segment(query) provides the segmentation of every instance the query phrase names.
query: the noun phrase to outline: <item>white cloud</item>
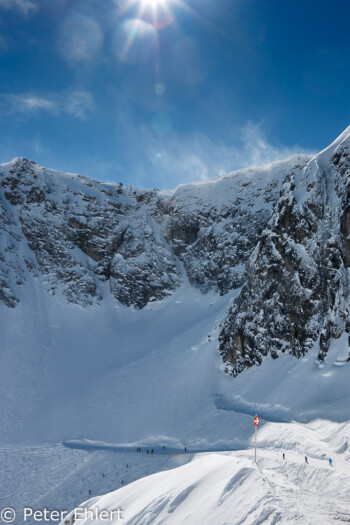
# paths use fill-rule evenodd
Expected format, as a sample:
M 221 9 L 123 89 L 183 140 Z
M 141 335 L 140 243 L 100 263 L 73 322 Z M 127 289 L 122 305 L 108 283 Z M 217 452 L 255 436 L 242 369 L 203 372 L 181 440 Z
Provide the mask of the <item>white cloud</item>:
M 0 8 L 8 9 L 12 9 L 14 8 L 20 10 L 23 14 L 27 15 L 31 13 L 32 12 L 36 11 L 37 7 L 32 1 L 28 0 L 0 0 Z
M 45 110 L 51 112 L 57 112 L 56 103 L 51 100 L 45 98 L 32 95 L 28 94 L 17 95 L 9 94 L 5 95 L 5 99 L 9 105 L 10 111 L 15 113 L 34 112 L 40 110 Z
M 0 96 L 1 113 L 16 114 L 23 116 L 37 113 L 44 112 L 54 115 L 67 114 L 77 118 L 84 118 L 94 109 L 94 102 L 91 93 L 84 91 L 73 91 L 62 94 L 51 94 L 44 97 L 28 93 L 18 94 L 4 94 Z

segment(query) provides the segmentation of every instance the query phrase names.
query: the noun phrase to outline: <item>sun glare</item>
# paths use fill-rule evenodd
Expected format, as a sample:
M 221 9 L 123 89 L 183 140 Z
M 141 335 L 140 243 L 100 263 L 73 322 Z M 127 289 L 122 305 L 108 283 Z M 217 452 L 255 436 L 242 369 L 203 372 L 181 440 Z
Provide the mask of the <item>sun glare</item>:
M 166 9 L 169 5 L 171 2 L 171 0 L 140 0 L 140 5 L 142 10 L 143 9 L 152 8 L 153 10 L 162 9 Z
M 163 4 L 163 5 L 167 3 L 166 0 L 141 0 L 142 5 L 145 6 L 150 6 L 155 7 L 161 4 Z
M 136 0 L 136 2 L 139 6 L 138 13 L 138 18 L 142 19 L 152 24 L 157 30 L 165 27 L 173 23 L 174 19 L 171 8 L 172 4 L 176 3 L 179 0 Z
M 131 17 L 121 21 L 116 30 L 113 43 L 116 57 L 122 62 L 129 64 L 147 63 L 153 57 L 157 59 L 160 39 L 159 32 L 172 24 L 176 24 L 175 15 L 177 8 L 181 8 L 202 21 L 204 17 L 188 6 L 188 0 L 124 0 L 124 9 L 121 14 Z M 182 49 L 187 57 L 187 66 L 183 68 L 179 76 L 191 83 L 199 81 L 195 45 L 189 39 L 184 39 L 179 29 L 180 41 L 173 46 L 172 59 L 175 63 L 184 64 Z M 158 85 L 155 93 L 161 97 L 161 89 Z

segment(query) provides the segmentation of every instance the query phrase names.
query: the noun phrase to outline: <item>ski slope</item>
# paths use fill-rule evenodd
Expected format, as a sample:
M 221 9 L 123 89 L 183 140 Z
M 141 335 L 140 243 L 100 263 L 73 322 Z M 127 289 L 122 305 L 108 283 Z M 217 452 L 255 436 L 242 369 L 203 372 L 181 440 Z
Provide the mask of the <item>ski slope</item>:
M 249 369 L 234 379 L 221 372 L 223 365 L 217 352 L 217 334 L 225 312 L 234 296 L 203 295 L 187 283 L 170 298 L 153 304 L 141 311 L 123 307 L 115 301 L 96 308 L 78 308 L 48 295 L 36 280 L 28 298 L 15 309 L 2 311 L 1 322 L 16 328 L 2 347 L 4 357 L 0 383 L 3 417 L 0 456 L 5 468 L 0 476 L 1 506 L 13 505 L 20 512 L 24 506 L 69 510 L 88 499 L 89 495 L 98 496 L 117 489 L 123 479 L 127 484 L 154 473 L 172 469 L 180 462 L 192 459 L 181 455 L 185 446 L 193 454 L 220 451 L 219 461 L 233 461 L 234 455 L 222 456 L 221 451 L 247 450 L 253 432 L 252 418 L 256 412 L 263 418 L 259 441 L 264 442 L 264 425 L 268 422 L 299 422 L 299 429 L 308 429 L 311 421 L 318 418 L 327 419 L 334 436 L 338 436 L 338 428 L 347 421 L 350 398 L 348 363 L 346 359 L 347 342 L 342 339 L 333 342 L 325 363 L 320 365 L 316 359 L 317 349 L 298 360 L 288 354 L 279 359 L 266 358 L 261 366 Z M 315 433 L 305 442 L 302 431 L 281 437 L 281 427 L 272 423 L 265 426 L 276 431 L 273 447 L 318 457 L 329 453 Z M 157 448 L 153 458 L 134 452 L 137 446 Z M 253 479 L 260 485 L 261 473 L 252 472 Z M 345 441 L 333 447 L 344 446 L 344 462 L 348 450 Z M 249 462 L 245 452 L 241 452 L 240 459 Z M 34 308 L 22 307 L 31 300 Z M 167 454 L 161 453 L 164 444 Z M 339 491 L 343 483 L 339 477 Z
M 350 403 L 349 372 L 350 364 L 347 360 L 347 342 L 344 337 L 334 341 L 324 364 L 317 361 L 317 347 L 299 360 L 288 354 L 277 360 L 267 357 L 260 367 L 253 367 L 234 379 L 222 373 L 223 364 L 217 352 L 219 326 L 234 295 L 219 296 L 213 293 L 203 295 L 187 283 L 171 297 L 139 311 L 124 307 L 112 300 L 99 307 L 80 308 L 48 295 L 37 280 L 28 294 L 27 302 L 32 308 L 24 307 L 24 300 L 13 310 L 3 308 L 1 312 L 3 365 L 0 372 L 0 405 L 2 416 L 1 440 L 3 444 L 14 443 L 30 444 L 55 443 L 75 439 L 89 439 L 122 445 L 136 443 L 157 447 L 160 443 L 181 448 L 186 445 L 196 449 L 219 449 L 242 448 L 246 445 L 250 430 L 250 417 L 258 412 L 264 421 L 301 421 L 306 423 L 319 417 L 339 422 L 348 420 L 348 407 Z M 10 335 L 5 326 L 14 327 Z
M 308 425 L 268 423 L 259 431 L 258 464 L 253 463 L 253 449 L 230 452 L 216 452 L 195 454 L 189 463 L 175 469 L 146 477 L 107 495 L 93 498 L 79 506 L 78 516 L 84 516 L 85 509 L 94 513 L 101 510 L 116 511 L 120 508 L 120 515 L 108 522 L 112 524 L 138 525 L 177 524 L 196 525 L 200 523 L 225 525 L 292 524 L 323 525 L 350 521 L 350 500 L 349 425 L 334 424 L 323 420 L 318 420 Z M 100 524 L 99 519 L 92 519 L 88 513 L 86 519 L 78 520 L 79 524 Z M 333 461 L 333 467 L 329 467 L 329 456 Z M 308 455 L 308 465 L 304 460 L 304 455 Z M 284 451 L 286 459 L 281 459 Z
M 223 365 L 217 352 L 219 326 L 235 293 L 220 297 L 214 293 L 203 295 L 187 283 L 168 299 L 151 304 L 140 312 L 106 300 L 101 307 L 80 308 L 68 305 L 63 298 L 49 296 L 37 280 L 15 310 L 3 309 L 1 317 L 2 326 L 11 325 L 14 329 L 2 346 L 3 366 L 1 370 L 2 445 L 0 446 L 0 459 L 4 467 L 0 476 L 1 507 L 12 506 L 20 513 L 24 506 L 70 510 L 91 496 L 98 497 L 121 487 L 121 479 L 128 485 L 119 491 L 128 498 L 117 502 L 130 513 L 129 523 L 154 523 L 147 521 L 152 502 L 164 497 L 164 507 L 159 516 L 165 516 L 177 494 L 179 503 L 184 489 L 171 470 L 182 461 L 190 484 L 201 485 L 183 499 L 192 498 L 201 492 L 206 502 L 209 494 L 205 494 L 208 483 L 196 474 L 196 465 L 203 465 L 203 472 L 223 489 L 233 475 L 242 476 L 242 469 L 248 468 L 249 474 L 243 485 L 258 493 L 259 498 L 235 506 L 236 488 L 222 505 L 218 503 L 224 492 L 217 491 L 206 512 L 218 516 L 214 521 L 218 525 L 241 522 L 232 515 L 232 507 L 240 507 L 244 520 L 255 519 L 253 509 L 272 509 L 277 517 L 279 501 L 259 470 L 251 467 L 251 451 L 248 452 L 253 431 L 252 419 L 256 411 L 262 418 L 259 440 L 265 455 L 260 456 L 260 465 L 271 485 L 275 476 L 284 493 L 281 495 L 294 509 L 294 500 L 300 491 L 291 488 L 290 479 L 298 487 L 304 478 L 303 469 L 296 480 L 297 468 L 305 469 L 297 463 L 304 454 L 323 459 L 314 475 L 321 487 L 313 489 L 325 504 L 322 490 L 328 482 L 322 477 L 330 474 L 325 459 L 331 453 L 337 467 L 334 470 L 334 496 L 339 497 L 339 508 L 342 508 L 347 479 L 349 428 L 349 363 L 347 361 L 347 341 L 342 338 L 333 342 L 325 363 L 316 361 L 317 348 L 298 360 L 288 354 L 279 359 L 266 358 L 260 367 L 253 367 L 234 379 L 222 372 Z M 288 470 L 280 474 L 280 451 L 288 451 Z M 311 421 L 321 418 L 326 421 L 327 432 L 313 427 Z M 153 478 L 144 478 L 157 472 L 160 480 L 175 476 L 169 486 L 167 481 L 153 482 Z M 342 450 L 343 474 L 333 451 Z M 179 520 L 182 504 L 173 515 L 176 523 L 199 523 Z M 155 447 L 156 455 L 146 456 L 145 447 Z M 142 446 L 143 454 L 136 454 L 136 447 Z M 139 499 L 146 490 L 149 500 Z M 185 445 L 191 455 L 183 455 Z M 140 512 L 145 522 L 137 521 Z M 141 509 L 134 503 L 144 501 Z M 14 524 L 23 524 L 21 517 Z
M 350 520 L 349 498 L 350 389 L 347 335 L 332 341 L 324 362 L 318 361 L 319 342 L 300 360 L 286 353 L 277 360 L 267 355 L 261 365 L 246 369 L 234 379 L 223 372 L 225 365 L 217 352 L 220 326 L 240 289 L 221 296 L 213 291 L 203 294 L 188 282 L 184 261 L 178 260 L 177 269 L 181 278 L 172 295 L 149 303 L 141 310 L 122 305 L 111 293 L 107 281 L 99 281 L 100 302 L 69 303 L 59 286 L 49 295 L 45 281 L 38 274 L 18 284 L 18 303 L 15 309 L 0 305 L 0 410 L 2 415 L 0 437 L 0 507 L 13 506 L 17 511 L 16 525 L 22 524 L 21 513 L 24 507 L 70 510 L 92 497 L 86 505 L 90 507 L 122 508 L 128 524 L 176 523 L 181 524 L 213 523 L 217 525 L 260 523 L 330 523 Z M 182 186 L 175 191 L 175 206 L 181 211 L 181 204 L 189 199 L 194 212 L 212 198 L 230 207 L 229 189 L 235 190 L 231 176 L 220 179 L 227 192 L 214 183 Z M 261 418 L 258 466 L 252 464 L 252 419 L 257 412 Z M 263 210 L 262 190 L 266 170 L 262 170 L 251 200 Z M 28 254 L 29 247 L 24 242 L 7 252 L 24 259 Z M 244 183 L 249 171 L 238 174 L 241 197 L 252 190 Z M 336 466 L 331 470 L 326 461 L 331 456 Z M 309 466 L 302 463 L 305 453 L 311 458 Z M 146 454 L 147 448 L 156 450 L 154 455 Z M 48 277 L 56 280 L 52 267 Z M 282 461 L 282 452 L 287 453 L 287 461 Z M 76 260 L 84 256 L 78 251 Z M 142 446 L 142 454 L 134 452 Z

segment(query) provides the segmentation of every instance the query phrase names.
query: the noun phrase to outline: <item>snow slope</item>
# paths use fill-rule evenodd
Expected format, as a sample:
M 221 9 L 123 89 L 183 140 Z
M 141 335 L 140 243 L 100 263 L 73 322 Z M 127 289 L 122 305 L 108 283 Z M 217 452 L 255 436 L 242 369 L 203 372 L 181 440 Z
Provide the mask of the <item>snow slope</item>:
M 350 434 L 348 408 L 350 403 L 349 372 L 344 340 L 333 341 L 325 363 L 318 364 L 316 347 L 300 361 L 289 355 L 277 360 L 267 357 L 261 366 L 246 370 L 235 379 L 224 374 L 217 346 L 218 327 L 235 293 L 221 297 L 214 293 L 203 295 L 187 283 L 170 298 L 153 304 L 140 311 L 124 307 L 114 302 L 97 307 L 81 308 L 57 300 L 38 287 L 30 291 L 34 306 L 30 313 L 19 304 L 16 309 L 3 309 L 1 322 L 15 328 L 7 343 L 12 351 L 3 362 L 0 384 L 3 416 L 3 443 L 0 447 L 0 457 L 5 468 L 0 476 L 1 506 L 13 505 L 19 512 L 24 506 L 70 510 L 92 495 L 97 496 L 119 488 L 122 478 L 127 484 L 153 473 L 173 468 L 177 461 L 188 462 L 193 453 L 247 449 L 251 444 L 253 415 L 258 412 L 262 419 L 259 440 L 273 457 L 282 449 L 321 458 L 338 451 L 349 462 Z M 231 458 L 227 466 L 213 465 L 215 479 L 231 468 L 239 475 L 242 464 Z M 325 433 L 309 422 L 320 417 L 327 420 Z M 257 487 L 264 486 L 257 472 L 250 472 L 249 477 Z M 156 454 L 151 457 L 145 453 L 146 448 L 155 448 Z M 270 496 L 263 494 L 260 504 L 264 507 Z M 142 446 L 143 454 L 135 454 L 136 446 Z M 265 424 L 270 421 L 283 421 L 288 424 Z M 191 456 L 183 456 L 185 445 Z M 172 493 L 182 492 L 179 485 Z M 304 426 L 292 420 L 306 422 Z M 155 486 L 154 497 L 159 497 Z M 246 452 L 240 452 L 244 461 Z
M 91 514 L 85 514 L 86 510 L 94 513 L 97 509 L 110 511 L 120 509 L 120 513 L 110 520 L 111 524 L 123 523 L 130 525 L 184 524 L 189 525 L 205 524 L 236 525 L 240 524 L 253 525 L 282 523 L 316 525 L 350 521 L 350 465 L 347 460 L 348 448 L 349 425 L 336 425 L 319 420 L 307 426 L 296 424 L 267 424 L 259 433 L 258 461 L 256 467 L 252 460 L 253 450 L 231 452 L 196 454 L 189 463 L 176 469 L 149 476 L 102 497 L 94 497 L 79 507 L 77 516 L 82 516 L 78 524 L 100 524 L 101 520 L 90 518 Z M 337 444 L 329 437 L 333 435 L 337 432 Z M 333 461 L 333 468 L 327 463 L 330 456 Z M 304 461 L 304 454 L 308 455 L 308 465 Z M 284 451 L 286 459 L 281 459 Z
M 234 295 L 221 297 L 213 293 L 204 295 L 186 284 L 171 297 L 139 311 L 105 301 L 100 307 L 81 308 L 58 301 L 36 287 L 31 290 L 32 310 L 24 309 L 20 303 L 16 309 L 3 309 L 0 323 L 13 327 L 13 332 L 3 331 L 4 345 L 2 349 L 4 359 L 0 374 L 0 408 L 3 415 L 2 443 L 54 443 L 74 439 L 92 439 L 116 444 L 141 443 L 157 446 L 160 442 L 174 446 L 189 446 L 204 449 L 239 447 L 246 443 L 249 417 L 258 411 L 265 421 L 310 421 L 319 416 L 340 422 L 347 420 L 350 400 L 349 375 L 350 363 L 346 361 L 347 342 L 344 337 L 333 342 L 326 361 L 320 364 L 317 360 L 317 346 L 299 361 L 289 354 L 278 360 L 267 357 L 261 366 L 248 369 L 234 380 L 222 372 L 223 365 L 217 352 L 218 327 Z
M 246 368 L 236 379 L 223 373 L 224 365 L 217 350 L 219 329 L 240 289 L 233 290 L 245 276 L 245 266 L 261 227 L 272 211 L 282 181 L 278 178 L 309 159 L 296 158 L 272 167 L 240 172 L 213 182 L 185 186 L 169 193 L 111 187 L 69 174 L 57 179 L 57 173 L 31 166 L 39 187 L 34 190 L 23 159 L 19 161 L 22 170 L 11 192 L 13 163 L 5 168 L 4 196 L 0 200 L 4 231 L 1 241 L 0 268 L 5 300 L 0 305 L 0 408 L 2 416 L 0 432 L 0 459 L 5 467 L 0 474 L 0 506 L 72 509 L 91 495 L 95 497 L 89 505 L 121 505 L 130 523 L 201 523 L 220 525 L 231 523 L 308 523 L 328 523 L 349 516 L 349 416 L 350 396 L 348 344 L 345 334 L 332 342 L 323 362 L 318 361 L 319 341 L 300 360 L 286 353 L 278 360 L 267 354 L 259 367 Z M 257 412 L 261 417 L 259 469 L 251 464 L 252 418 Z M 159 286 L 159 280 L 166 279 L 168 264 L 177 276 L 171 288 Z M 128 484 L 114 495 L 100 496 L 119 487 L 122 479 Z M 331 472 L 325 460 L 331 454 L 337 466 Z M 314 460 L 307 466 L 301 464 L 305 452 Z M 287 463 L 281 464 L 281 451 L 287 451 Z M 145 448 L 155 448 L 155 456 L 146 455 Z M 181 469 L 168 471 L 179 462 L 186 463 Z M 126 241 L 123 227 L 131 220 Z M 311 503 L 307 511 L 304 492 Z M 118 215 L 118 239 L 114 234 Z M 141 445 L 143 454 L 134 452 Z

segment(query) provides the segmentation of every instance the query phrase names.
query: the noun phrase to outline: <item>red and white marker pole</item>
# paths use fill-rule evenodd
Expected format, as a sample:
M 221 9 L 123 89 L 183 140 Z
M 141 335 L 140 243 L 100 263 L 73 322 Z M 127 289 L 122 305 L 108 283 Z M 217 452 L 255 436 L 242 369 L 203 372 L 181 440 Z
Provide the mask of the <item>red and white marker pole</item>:
M 257 416 L 259 415 L 255 415 L 254 421 L 255 431 L 255 448 L 254 459 L 254 463 L 256 463 L 256 458 L 257 440 L 257 429 L 260 423 L 260 418 Z

